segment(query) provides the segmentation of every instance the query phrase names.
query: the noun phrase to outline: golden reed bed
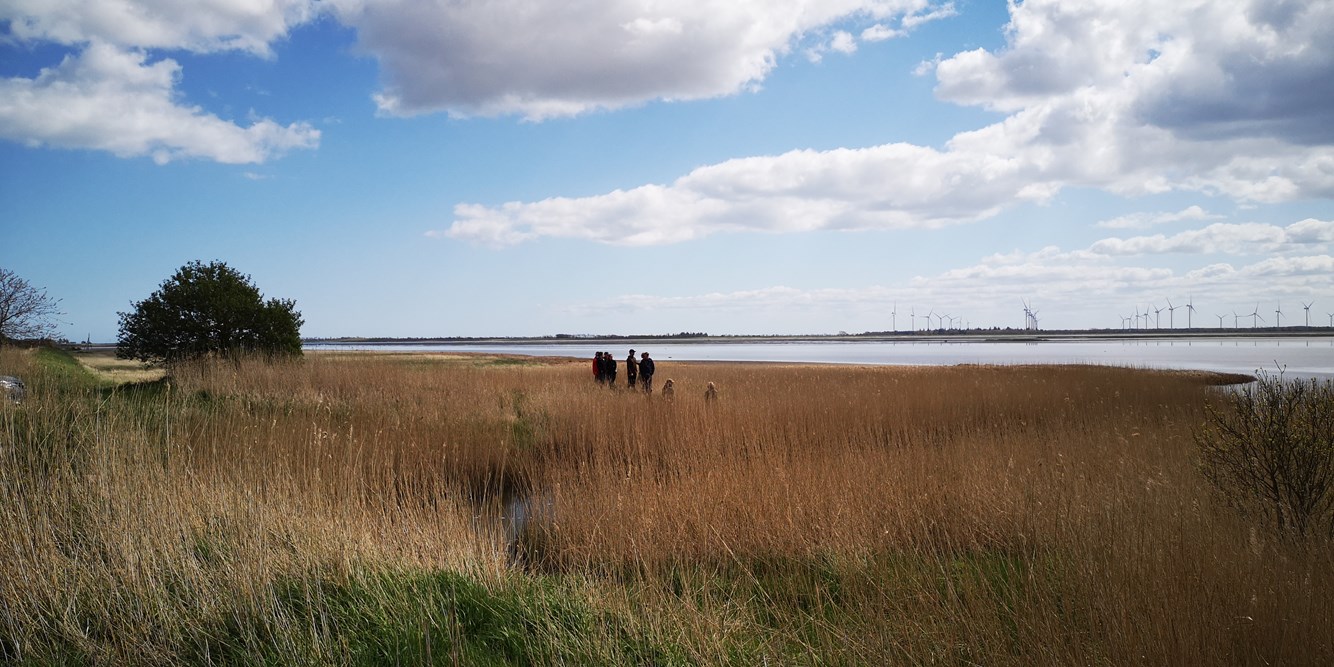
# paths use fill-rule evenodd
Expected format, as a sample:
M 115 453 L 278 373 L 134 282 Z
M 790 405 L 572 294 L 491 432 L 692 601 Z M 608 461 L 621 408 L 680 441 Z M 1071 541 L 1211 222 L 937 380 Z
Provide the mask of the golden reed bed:
M 1329 541 L 1292 544 L 1256 530 L 1219 501 L 1197 472 L 1192 434 L 1214 389 L 1205 375 L 1084 366 L 918 368 L 659 362 L 658 380 L 675 379 L 674 400 L 598 386 L 584 361 L 316 353 L 297 363 L 214 363 L 181 368 L 168 383 L 96 388 L 45 375 L 31 354 L 0 349 L 0 371 L 32 378 L 26 404 L 0 408 L 0 649 L 41 656 L 76 647 L 94 661 L 174 662 L 221 613 L 260 627 L 273 642 L 307 640 L 336 657 L 312 619 L 288 618 L 274 599 L 281 581 L 343 581 L 369 571 L 457 571 L 500 588 L 517 579 L 551 581 L 688 663 L 1017 664 L 1334 664 L 1334 572 Z M 513 526 L 497 518 L 516 497 L 537 515 L 512 545 Z M 718 402 L 702 398 L 709 380 L 721 388 Z M 617 648 L 587 649 L 616 663 Z

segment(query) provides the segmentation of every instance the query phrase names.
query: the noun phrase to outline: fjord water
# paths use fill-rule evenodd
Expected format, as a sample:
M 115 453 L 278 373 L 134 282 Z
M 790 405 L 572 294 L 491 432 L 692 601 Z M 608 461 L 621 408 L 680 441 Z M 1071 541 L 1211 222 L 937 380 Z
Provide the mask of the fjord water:
M 1091 364 L 1246 373 L 1283 371 L 1285 377 L 1334 379 L 1334 337 L 1256 337 L 1152 338 L 1080 338 L 1016 341 L 983 341 L 960 338 L 939 338 L 927 340 L 853 341 L 735 342 L 583 341 L 564 343 L 446 344 L 357 344 L 323 343 L 306 345 L 309 350 L 362 350 L 388 352 L 458 352 L 591 358 L 596 351 L 610 351 L 619 358 L 631 347 L 650 352 L 657 361 L 749 361 L 889 365 L 1026 364 Z

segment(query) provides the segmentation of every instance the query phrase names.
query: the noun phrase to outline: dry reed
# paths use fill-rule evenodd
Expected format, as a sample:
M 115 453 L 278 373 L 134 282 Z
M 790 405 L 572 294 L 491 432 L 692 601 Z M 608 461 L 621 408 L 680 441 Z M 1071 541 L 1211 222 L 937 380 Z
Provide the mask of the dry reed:
M 306 664 L 347 658 L 319 611 L 282 603 L 293 581 L 312 600 L 324 586 L 380 571 L 454 571 L 501 589 L 517 578 L 554 577 L 567 593 L 623 621 L 632 633 L 686 663 L 779 662 L 1053 664 L 1334 663 L 1331 553 L 1328 540 L 1293 544 L 1269 540 L 1218 503 L 1196 470 L 1191 438 L 1209 388 L 1198 376 L 1102 367 L 912 368 L 660 363 L 659 376 L 676 380 L 673 400 L 596 386 L 582 361 L 517 364 L 414 356 L 312 355 L 300 362 L 200 364 L 181 369 L 169 384 L 79 390 L 46 379 L 29 354 L 0 349 L 0 372 L 32 377 L 28 403 L 0 408 L 0 593 L 0 655 L 49 657 L 71 650 L 95 662 L 196 660 L 216 646 L 208 634 L 219 622 L 273 660 Z M 517 497 L 537 515 L 522 534 L 523 569 L 507 563 L 506 523 L 494 519 Z M 607 638 L 592 653 L 615 663 L 626 656 Z M 720 401 L 703 400 L 708 380 L 720 386 Z

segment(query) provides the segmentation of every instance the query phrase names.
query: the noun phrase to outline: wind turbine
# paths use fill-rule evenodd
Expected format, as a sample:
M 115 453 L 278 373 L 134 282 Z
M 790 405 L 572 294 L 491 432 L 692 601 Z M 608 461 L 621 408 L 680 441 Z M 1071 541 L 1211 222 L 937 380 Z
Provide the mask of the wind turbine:
M 1039 321 L 1038 314 L 1040 311 L 1033 310 L 1030 315 L 1032 323 L 1032 330 L 1039 330 Z
M 1188 329 L 1192 327 L 1192 315 L 1195 310 L 1193 303 L 1193 295 L 1189 297 L 1188 303 L 1186 307 L 1188 316 Z
M 1234 315 L 1234 329 L 1235 329 L 1239 328 L 1239 315 L 1235 309 L 1233 313 Z
M 916 331 L 915 326 L 915 307 L 910 307 L 910 320 L 912 328 L 914 332 Z
M 897 332 L 896 323 L 896 301 L 895 301 L 892 308 L 891 313 L 891 317 L 892 329 L 895 333 Z
M 1305 326 L 1308 327 L 1310 326 L 1309 321 L 1309 317 L 1310 309 L 1314 302 L 1302 304 L 1305 311 L 1305 319 L 1306 323 Z
M 932 322 L 934 315 L 934 310 L 932 307 L 926 317 L 927 319 L 926 330 L 929 331 L 931 330 Z
M 1276 327 L 1281 327 L 1281 318 L 1282 314 L 1281 307 L 1281 303 L 1277 304 L 1275 313 L 1276 315 Z
M 1225 313 L 1224 315 L 1215 315 L 1218 317 L 1219 321 L 1219 329 L 1223 329 L 1223 321 L 1225 317 Z
M 1172 304 L 1169 297 L 1167 300 L 1167 310 L 1169 310 L 1169 328 L 1174 329 L 1174 312 L 1178 307 Z
M 1258 303 L 1255 309 L 1251 315 L 1253 318 L 1253 329 L 1258 327 L 1257 326 L 1258 321 L 1263 321 L 1263 319 L 1258 313 L 1258 308 L 1259 304 Z

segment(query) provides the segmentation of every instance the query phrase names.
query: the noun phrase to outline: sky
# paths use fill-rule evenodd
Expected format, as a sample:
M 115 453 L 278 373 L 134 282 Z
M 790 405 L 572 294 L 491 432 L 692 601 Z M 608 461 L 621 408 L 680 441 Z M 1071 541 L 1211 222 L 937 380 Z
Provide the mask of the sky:
M 0 263 L 61 301 L 60 333 L 71 340 L 115 341 L 119 318 L 189 260 L 220 260 L 248 275 L 266 296 L 295 299 L 306 336 L 539 336 L 561 334 L 816 334 L 954 327 L 1025 327 L 1028 302 L 1043 329 L 1271 325 L 1330 324 L 1334 304 L 1334 0 L 1025 0 L 564 0 L 0 0 Z

